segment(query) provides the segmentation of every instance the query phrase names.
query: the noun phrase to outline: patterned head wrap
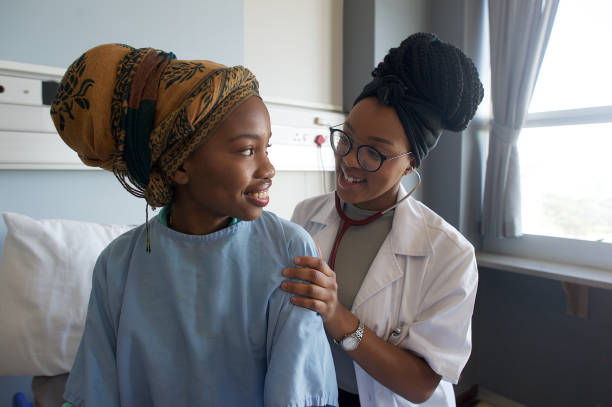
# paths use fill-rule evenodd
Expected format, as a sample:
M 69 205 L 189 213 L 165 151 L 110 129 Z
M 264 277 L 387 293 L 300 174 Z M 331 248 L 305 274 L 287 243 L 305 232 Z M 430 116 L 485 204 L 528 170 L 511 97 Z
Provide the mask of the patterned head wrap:
M 148 204 L 154 207 L 168 206 L 172 201 L 173 193 L 171 181 L 173 175 L 184 160 L 211 134 L 216 130 L 233 109 L 250 96 L 258 94 L 258 82 L 250 71 L 240 66 L 228 67 L 209 61 L 177 60 L 174 54 L 148 48 L 136 49 L 125 45 L 109 44 L 96 47 L 86 52 L 69 67 L 62 80 L 56 97 L 51 107 L 51 115 L 58 133 L 86 165 L 113 171 L 124 187 L 135 196 L 145 198 Z

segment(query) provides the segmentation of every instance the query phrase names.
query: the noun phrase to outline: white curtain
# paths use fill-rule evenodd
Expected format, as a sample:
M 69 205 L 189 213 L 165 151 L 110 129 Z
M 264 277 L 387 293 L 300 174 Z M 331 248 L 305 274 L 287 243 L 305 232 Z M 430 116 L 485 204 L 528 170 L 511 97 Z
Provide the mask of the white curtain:
M 518 137 L 529 106 L 536 80 L 550 35 L 559 0 L 489 0 L 489 17 L 492 103 L 493 107 L 493 117 L 490 132 L 482 218 L 483 234 L 488 237 L 516 237 L 521 235 L 521 212 L 520 175 L 517 146 Z

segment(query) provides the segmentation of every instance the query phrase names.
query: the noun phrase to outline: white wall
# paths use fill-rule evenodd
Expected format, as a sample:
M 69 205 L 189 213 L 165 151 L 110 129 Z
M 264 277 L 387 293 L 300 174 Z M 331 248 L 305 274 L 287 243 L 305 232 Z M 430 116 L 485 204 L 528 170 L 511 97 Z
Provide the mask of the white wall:
M 96 45 L 113 42 L 125 43 L 137 47 L 149 46 L 174 52 L 179 59 L 208 59 L 231 65 L 241 64 L 243 60 L 243 13 L 241 0 L 176 0 L 171 2 L 158 0 L 105 0 L 101 2 L 90 0 L 56 0 L 52 1 L 30 0 L 9 1 L 3 0 L 0 15 L 0 59 L 67 68 L 70 63 L 84 51 Z
M 270 192 L 270 201 L 266 209 L 275 213 L 279 216 L 286 219 L 290 219 L 296 204 L 305 199 L 314 196 L 333 190 L 335 186 L 334 172 L 281 171 L 276 174 L 272 181 L 273 183 Z
M 341 110 L 342 100 L 342 0 L 244 0 L 244 64 L 254 72 L 260 82 L 260 90 L 265 99 L 274 100 L 292 100 L 304 104 Z
M 338 111 L 342 111 L 342 14 L 343 0 L 244 0 L 244 65 L 255 73 L 260 84 L 260 92 L 266 101 L 294 104 L 303 108 L 308 107 Z M 335 186 L 332 173 L 308 171 L 281 171 L 276 173 L 271 190 L 271 199 L 267 209 L 289 219 L 295 205 L 303 199 L 329 191 Z M 309 127 L 314 123 L 283 123 L 284 116 L 272 115 L 273 123 Z M 278 139 L 273 136 L 271 145 L 278 145 Z M 321 134 L 326 134 L 326 129 L 321 127 Z
M 374 44 L 374 59 L 375 63 L 382 61 L 384 57 L 392 47 L 398 47 L 402 40 L 414 33 L 424 31 L 429 31 L 431 27 L 430 7 L 427 0 L 377 0 L 375 3 L 375 15 L 374 19 L 375 23 Z

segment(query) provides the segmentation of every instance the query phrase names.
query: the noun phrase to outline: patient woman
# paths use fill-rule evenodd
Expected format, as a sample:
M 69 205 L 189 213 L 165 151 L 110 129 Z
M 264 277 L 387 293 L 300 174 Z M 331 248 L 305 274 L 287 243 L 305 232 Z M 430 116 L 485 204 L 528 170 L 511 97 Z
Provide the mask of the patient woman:
M 337 404 L 337 390 L 333 362 L 321 319 L 315 312 L 292 305 L 288 294 L 279 289 L 282 268 L 290 266 L 295 256 L 316 254 L 316 247 L 306 231 L 263 210 L 275 171 L 266 154 L 271 133 L 268 111 L 258 95 L 258 84 L 251 72 L 240 66 L 230 68 L 208 61 L 176 60 L 173 54 L 151 49 L 137 49 L 120 45 L 104 45 L 89 50 L 71 65 L 64 77 L 50 113 L 63 140 L 78 153 L 84 163 L 113 171 L 124 187 L 135 196 L 144 197 L 149 206 L 163 208 L 157 216 L 115 240 L 101 254 L 94 269 L 91 295 L 84 332 L 63 398 L 75 406 L 297 406 Z

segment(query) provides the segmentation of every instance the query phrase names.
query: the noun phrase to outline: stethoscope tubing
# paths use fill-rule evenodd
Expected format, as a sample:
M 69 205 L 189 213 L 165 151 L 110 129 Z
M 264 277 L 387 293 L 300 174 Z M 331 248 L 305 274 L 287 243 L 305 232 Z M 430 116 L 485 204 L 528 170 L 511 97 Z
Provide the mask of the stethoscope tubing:
M 335 238 L 332 250 L 328 263 L 329 267 L 333 270 L 334 269 L 335 261 L 340 242 L 346 231 L 350 226 L 362 226 L 372 222 L 379 218 L 386 213 L 396 207 L 412 195 L 412 194 L 421 183 L 421 177 L 417 170 L 412 171 L 417 174 L 418 180 L 416 185 L 400 200 L 390 207 L 383 211 L 378 212 L 363 220 L 356 220 L 348 217 L 344 212 L 337 192 L 334 193 L 335 197 L 335 209 L 341 219 L 341 225 Z

